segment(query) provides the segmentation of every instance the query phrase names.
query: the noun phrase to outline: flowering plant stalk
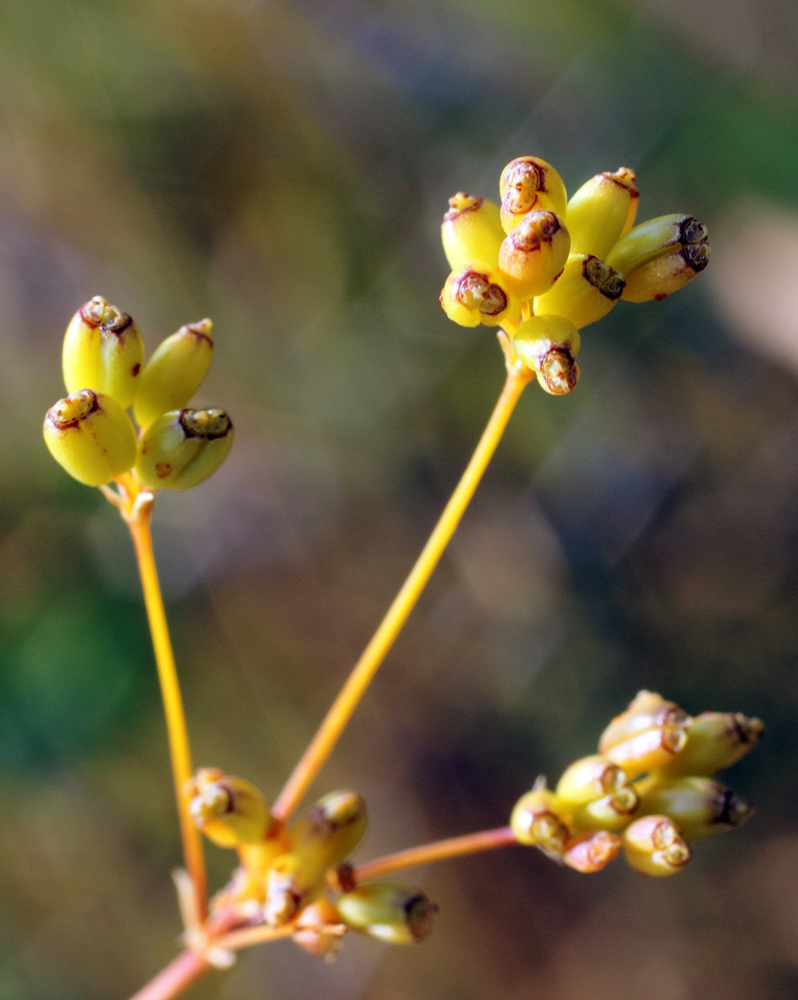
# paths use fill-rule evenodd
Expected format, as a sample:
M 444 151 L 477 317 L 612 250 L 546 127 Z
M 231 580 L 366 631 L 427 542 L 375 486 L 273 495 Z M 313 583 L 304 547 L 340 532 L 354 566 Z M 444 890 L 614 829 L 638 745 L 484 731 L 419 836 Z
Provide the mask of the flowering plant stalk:
M 429 935 L 437 908 L 421 890 L 385 877 L 427 863 L 512 845 L 530 845 L 580 873 L 598 872 L 621 853 L 636 870 L 659 877 L 677 873 L 690 859 L 689 841 L 741 825 L 753 810 L 711 777 L 753 748 L 763 729 L 760 720 L 711 711 L 694 717 L 658 694 L 642 690 L 604 730 L 596 752 L 570 764 L 552 788 L 540 776 L 519 799 L 505 825 L 421 845 L 354 866 L 348 859 L 368 827 L 366 802 L 352 790 L 333 791 L 297 817 L 297 811 L 416 604 L 466 510 L 526 386 L 535 380 L 551 395 L 567 395 L 578 385 L 581 330 L 606 315 L 622 299 L 639 302 L 662 298 L 682 287 L 706 266 L 710 254 L 706 227 L 691 216 L 669 215 L 634 226 L 639 198 L 634 172 L 626 168 L 594 176 L 568 200 L 560 174 L 542 159 L 524 155 L 508 164 L 500 178 L 501 205 L 460 192 L 452 198 L 441 229 L 444 249 L 452 270 L 441 293 L 442 308 L 459 325 L 496 327 L 506 369 L 506 380 L 472 458 L 410 573 L 274 803 L 269 805 L 253 783 L 210 766 L 194 771 L 176 667 L 153 552 L 150 525 L 158 489 L 183 490 L 200 484 L 222 464 L 233 442 L 233 422 L 223 409 L 193 410 L 187 406 L 207 373 L 213 350 L 210 320 L 189 324 L 164 341 L 145 365 L 142 338 L 132 318 L 98 295 L 80 308 L 68 326 L 62 354 L 67 396 L 49 410 L 44 437 L 54 457 L 75 479 L 100 488 L 128 525 L 137 559 L 164 705 L 185 867 L 174 875 L 184 927 L 184 950 L 133 999 L 170 1000 L 211 969 L 229 967 L 240 949 L 287 937 L 312 954 L 332 959 L 347 933 L 357 931 L 389 943 L 410 945 Z M 202 837 L 236 852 L 238 863 L 229 882 L 209 899 Z

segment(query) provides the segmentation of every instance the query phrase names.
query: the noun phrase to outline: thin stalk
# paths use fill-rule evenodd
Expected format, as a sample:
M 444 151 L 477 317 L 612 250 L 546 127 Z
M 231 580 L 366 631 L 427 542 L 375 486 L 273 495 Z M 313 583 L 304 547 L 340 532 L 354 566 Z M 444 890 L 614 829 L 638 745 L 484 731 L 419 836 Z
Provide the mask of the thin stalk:
M 173 652 L 153 550 L 150 526 L 152 505 L 151 501 L 134 503 L 131 510 L 125 518 L 131 534 L 138 564 L 165 712 L 171 761 L 185 864 L 193 885 L 198 921 L 203 923 L 207 916 L 207 886 L 204 857 L 200 832 L 191 819 L 187 788 L 193 772 L 186 721 Z
M 189 985 L 214 967 L 200 954 L 188 948 L 180 954 L 153 979 L 132 997 L 131 1000 L 172 1000 L 185 990 Z
M 404 850 L 357 866 L 353 871 L 352 877 L 356 883 L 427 863 L 468 855 L 518 843 L 509 826 L 446 839 Z
M 383 620 L 350 675 L 311 742 L 276 801 L 272 811 L 277 820 L 285 822 L 295 810 L 332 751 L 373 678 L 409 616 L 457 527 L 497 446 L 524 387 L 535 376 L 529 369 L 514 361 L 507 364 L 507 378 L 500 396 L 471 460 L 422 552 Z

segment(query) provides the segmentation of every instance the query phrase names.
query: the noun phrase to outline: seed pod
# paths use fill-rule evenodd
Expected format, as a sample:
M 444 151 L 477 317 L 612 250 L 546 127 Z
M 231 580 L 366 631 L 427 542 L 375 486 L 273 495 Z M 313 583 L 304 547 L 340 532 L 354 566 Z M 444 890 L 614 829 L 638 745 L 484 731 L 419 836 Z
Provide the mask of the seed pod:
M 389 882 L 374 882 L 357 886 L 353 891 L 341 895 L 335 902 L 340 917 L 352 929 L 391 944 L 409 945 L 421 941 L 430 934 L 438 907 L 421 891 Z
M 575 832 L 605 830 L 618 832 L 626 828 L 638 813 L 639 798 L 636 792 L 630 788 L 631 795 L 621 796 L 608 795 L 576 807 L 569 817 L 571 827 Z
M 565 187 L 559 173 L 546 162 L 536 157 L 527 156 L 513 159 L 503 170 L 500 178 L 501 212 L 501 223 L 506 233 L 511 233 L 524 216 L 531 211 L 541 209 L 551 210 L 561 217 L 565 217 L 567 198 Z
M 497 267 L 499 247 L 505 236 L 500 219 L 499 206 L 488 200 L 460 192 L 449 200 L 450 209 L 444 216 L 441 232 L 443 247 L 450 266 L 454 271 L 467 262 L 477 260 L 486 262 L 493 267 Z
M 616 857 L 620 851 L 622 844 L 621 838 L 614 834 L 603 830 L 599 830 L 579 835 L 568 842 L 563 857 L 565 864 L 582 873 L 592 873 L 600 871 Z
M 597 257 L 582 253 L 576 254 L 572 251 L 567 260 L 563 272 L 549 291 L 535 300 L 535 313 L 564 316 L 580 329 L 602 318 L 609 313 L 621 297 L 625 284 L 623 276 Z
M 338 911 L 329 899 L 320 898 L 302 911 L 297 922 L 297 929 L 291 939 L 301 948 L 311 954 L 329 961 L 333 960 L 348 929 L 341 921 Z
M 499 249 L 499 272 L 504 285 L 512 296 L 520 300 L 525 300 L 543 294 L 549 290 L 562 272 L 567 260 L 570 248 L 570 235 L 561 220 L 554 212 L 546 210 L 536 210 L 527 214 L 504 240 Z
M 210 333 L 212 324 L 208 318 L 196 323 L 185 325 L 161 343 L 143 369 L 138 390 L 134 402 L 134 416 L 140 426 L 147 427 L 159 416 L 169 411 L 182 409 L 186 406 L 205 378 L 211 362 L 213 343 Z
M 694 840 L 741 826 L 753 813 L 753 809 L 748 803 L 737 797 L 733 791 L 706 777 L 691 776 L 665 780 L 656 779 L 647 782 L 641 798 L 640 815 L 660 814 L 669 816 L 677 825 L 686 839 Z
M 480 324 L 495 326 L 507 322 L 514 324 L 520 320 L 520 303 L 511 298 L 504 281 L 497 270 L 482 261 L 473 260 L 463 264 L 450 274 L 440 295 L 441 304 L 448 317 L 461 326 L 474 327 Z
M 707 265 L 710 253 L 707 228 L 691 216 L 673 214 L 649 220 L 635 227 L 618 241 L 607 256 L 607 263 L 625 276 L 626 284 L 622 297 L 627 301 L 640 302 L 663 298 L 682 287 Z
M 551 394 L 563 395 L 571 392 L 578 382 L 579 370 L 575 360 L 581 345 L 580 331 L 568 320 L 561 316 L 537 315 L 521 324 L 512 340 L 513 350 L 521 361 L 534 371 L 542 388 Z
M 635 734 L 609 748 L 605 752 L 606 756 L 621 767 L 630 778 L 661 768 L 674 758 L 684 747 L 686 740 L 686 723 L 677 723 L 658 726 Z
M 268 806 L 259 790 L 247 780 L 228 775 L 217 768 L 206 768 L 196 771 L 187 793 L 191 796 L 189 810 L 194 823 L 212 842 L 222 847 L 237 847 L 242 844 L 252 844 L 262 839 L 270 829 L 271 819 Z
M 349 791 L 341 791 L 325 796 L 291 830 L 292 851 L 275 860 L 268 873 L 264 917 L 271 926 L 280 926 L 291 920 L 301 908 L 324 892 L 326 873 L 343 862 L 362 839 L 367 825 L 366 805 L 361 796 Z
M 615 173 L 605 172 L 597 175 L 583 185 L 569 200 L 566 212 L 566 219 L 571 237 L 571 253 L 591 254 L 604 260 L 621 235 L 632 228 L 639 201 L 639 192 L 636 186 L 634 171 L 621 166 Z
M 136 462 L 136 471 L 143 484 L 150 489 L 166 488 L 176 490 L 188 489 L 202 482 L 215 472 L 227 456 L 233 441 L 234 434 L 232 422 L 225 411 L 216 409 L 198 411 L 185 409 L 164 414 L 147 428 L 139 441 Z
M 609 748 L 626 740 L 630 737 L 645 730 L 667 725 L 685 724 L 688 720 L 687 713 L 674 702 L 665 700 L 658 693 L 645 690 L 640 690 L 625 711 L 614 718 L 601 735 L 599 742 L 599 753 L 606 753 Z
M 675 777 L 685 775 L 696 775 L 709 776 L 734 764 L 755 746 L 764 732 L 764 724 L 757 718 L 749 718 L 739 713 L 705 712 L 692 719 L 687 730 L 687 738 L 681 751 L 663 765 L 659 772 L 661 776 Z
M 44 423 L 44 438 L 48 448 L 55 459 L 72 477 L 89 486 L 101 486 L 130 469 L 135 461 L 136 437 L 132 423 L 120 404 L 110 397 L 90 389 L 81 389 L 61 400 L 48 410 Z
M 611 805 L 618 813 L 631 814 L 638 804 L 638 796 L 629 783 L 627 776 L 620 767 L 601 755 L 593 755 L 581 759 L 570 765 L 563 774 L 556 787 L 555 794 L 565 806 L 578 806 L 608 797 Z
M 690 859 L 691 853 L 677 826 L 669 817 L 652 815 L 636 820 L 623 832 L 623 844 L 626 860 L 631 866 L 642 873 L 654 876 L 666 876 L 674 874 L 683 868 Z
M 510 821 L 512 831 L 519 843 L 538 847 L 551 857 L 560 861 L 570 835 L 562 814 L 562 807 L 554 793 L 548 789 L 535 787 L 520 798 L 513 809 Z
M 130 316 L 111 305 L 103 297 L 95 296 L 78 310 L 70 322 L 64 338 L 62 359 L 64 379 L 67 391 L 71 393 L 85 387 L 89 387 L 112 398 L 124 408 L 130 405 L 137 391 L 144 361 L 144 348 L 139 330 Z

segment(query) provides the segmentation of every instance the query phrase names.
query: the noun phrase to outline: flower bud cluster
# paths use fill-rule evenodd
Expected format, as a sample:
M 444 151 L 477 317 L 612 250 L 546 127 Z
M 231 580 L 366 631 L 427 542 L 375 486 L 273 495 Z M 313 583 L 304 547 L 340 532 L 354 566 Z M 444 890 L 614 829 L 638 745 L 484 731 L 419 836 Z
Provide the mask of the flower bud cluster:
M 738 827 L 750 817 L 754 809 L 711 776 L 733 764 L 756 745 L 764 728 L 760 720 L 736 713 L 704 712 L 694 718 L 655 692 L 640 691 L 625 711 L 611 721 L 599 740 L 598 753 L 571 763 L 552 790 L 542 778 L 516 803 L 509 823 L 518 842 L 535 846 L 553 858 L 581 872 L 598 872 L 622 851 L 628 863 L 639 872 L 655 876 L 675 874 L 690 860 L 689 842 Z
M 229 884 L 215 897 L 211 907 L 217 911 L 233 907 L 247 914 L 249 924 L 275 927 L 294 926 L 293 941 L 314 955 L 334 956 L 344 934 L 350 929 L 389 943 L 411 944 L 429 935 L 437 908 L 422 891 L 390 881 L 367 881 L 355 885 L 347 859 L 363 838 L 367 825 L 366 803 L 360 795 L 346 790 L 328 794 L 287 828 L 275 821 L 263 796 L 251 783 L 211 767 L 197 771 L 187 790 L 192 818 L 201 831 L 218 846 L 238 849 L 240 865 Z
M 563 180 L 553 167 L 538 157 L 524 156 L 511 161 L 502 172 L 500 180 L 501 205 L 461 192 L 452 197 L 442 225 L 442 244 L 452 270 L 440 295 L 441 305 L 450 318 L 462 326 L 500 326 L 512 343 L 514 356 L 533 371 L 543 389 L 558 396 L 572 391 L 580 375 L 576 361 L 582 328 L 606 316 L 621 298 L 633 302 L 661 299 L 685 285 L 706 266 L 710 253 L 706 227 L 689 215 L 668 215 L 634 226 L 639 199 L 634 171 L 624 167 L 592 177 L 568 200 Z
M 68 396 L 51 407 L 44 422 L 44 439 L 54 458 L 77 480 L 89 486 L 101 486 L 133 470 L 141 486 L 150 491 L 162 488 L 182 490 L 204 481 L 221 465 L 234 440 L 232 422 L 223 409 L 193 410 L 186 407 L 208 373 L 213 350 L 210 319 L 187 325 L 163 341 L 146 364 L 142 338 L 134 319 L 97 295 L 79 309 L 70 322 L 63 342 L 63 373 Z M 132 406 L 138 432 L 126 410 Z

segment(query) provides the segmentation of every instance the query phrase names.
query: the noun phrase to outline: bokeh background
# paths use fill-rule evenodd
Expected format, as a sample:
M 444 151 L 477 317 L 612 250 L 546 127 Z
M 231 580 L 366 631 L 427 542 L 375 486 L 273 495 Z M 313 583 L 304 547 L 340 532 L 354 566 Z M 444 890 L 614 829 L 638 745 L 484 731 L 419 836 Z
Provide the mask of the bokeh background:
M 537 153 L 557 166 L 571 191 L 598 170 L 635 167 L 642 194 L 640 218 L 686 210 L 709 224 L 713 261 L 701 279 L 666 302 L 621 307 L 583 336 L 581 385 L 566 399 L 529 389 L 449 552 L 316 789 L 354 787 L 368 796 L 373 822 L 359 858 L 502 822 L 531 780 L 591 751 L 603 726 L 642 686 L 660 690 L 690 710 L 740 710 L 767 721 L 767 740 L 727 777 L 759 810 L 745 830 L 699 844 L 693 864 L 675 879 L 645 880 L 618 862 L 600 875 L 583 877 L 521 847 L 450 863 L 417 875 L 442 908 L 434 935 L 418 949 L 393 949 L 352 936 L 332 967 L 285 943 L 245 953 L 235 970 L 194 986 L 195 998 L 544 1000 L 784 1000 L 798 996 L 798 739 L 798 7 L 789 0 L 180 0 L 8 0 L 0 6 L 0 381 L 5 419 L 0 471 L 0 1000 L 97 1000 L 130 995 L 174 955 L 179 922 L 169 874 L 180 856 L 159 698 L 133 561 L 122 524 L 100 495 L 73 482 L 51 461 L 40 440 L 43 411 L 61 395 L 61 332 L 79 304 L 98 292 L 137 317 L 149 349 L 184 322 L 213 317 L 217 355 L 199 403 L 228 407 L 237 423 L 237 444 L 222 472 L 195 492 L 158 498 L 156 536 L 197 761 L 249 777 L 274 796 L 407 571 L 465 464 L 503 381 L 502 358 L 490 331 L 454 328 L 436 303 L 446 272 L 437 229 L 449 195 L 460 189 L 496 199 L 500 168 L 515 155 Z M 211 848 L 212 881 L 223 884 L 232 858 Z

